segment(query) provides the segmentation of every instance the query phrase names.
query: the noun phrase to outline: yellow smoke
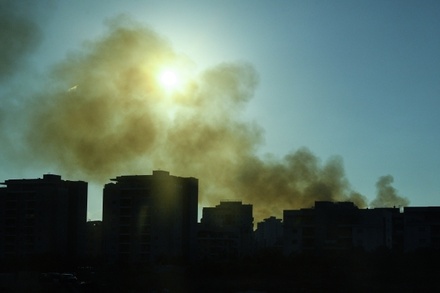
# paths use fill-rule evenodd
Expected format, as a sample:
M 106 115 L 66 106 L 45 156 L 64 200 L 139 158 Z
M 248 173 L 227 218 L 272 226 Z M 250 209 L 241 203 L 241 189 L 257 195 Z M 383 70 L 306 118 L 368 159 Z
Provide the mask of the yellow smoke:
M 397 190 L 391 185 L 394 180 L 393 176 L 389 175 L 385 176 L 381 176 L 378 180 L 376 184 L 377 191 L 377 195 L 375 199 L 371 203 L 371 207 L 404 207 L 409 205 L 409 199 L 399 196 Z
M 103 182 L 114 176 L 132 174 L 149 174 L 152 169 L 169 170 L 173 175 L 198 177 L 200 184 L 200 203 L 213 205 L 224 199 L 234 199 L 253 204 L 256 221 L 271 215 L 281 216 L 282 210 L 312 206 L 315 200 L 351 200 L 361 207 L 366 206 L 365 198 L 352 190 L 345 176 L 342 160 L 336 156 L 323 163 L 307 149 L 302 149 L 287 155 L 281 160 L 273 158 L 262 159 L 255 154 L 263 139 L 261 128 L 254 123 L 241 120 L 241 112 L 252 97 L 258 83 L 258 76 L 252 65 L 245 63 L 224 63 L 200 73 L 192 72 L 191 61 L 174 51 L 167 41 L 154 32 L 131 21 L 117 19 L 108 23 L 107 32 L 101 39 L 86 43 L 82 50 L 72 54 L 53 69 L 50 81 L 27 108 L 29 118 L 25 141 L 34 159 L 56 164 L 62 174 L 80 176 L 86 180 Z M 157 76 L 163 67 L 178 64 L 179 70 L 187 72 L 185 86 L 174 92 L 166 92 L 158 82 Z

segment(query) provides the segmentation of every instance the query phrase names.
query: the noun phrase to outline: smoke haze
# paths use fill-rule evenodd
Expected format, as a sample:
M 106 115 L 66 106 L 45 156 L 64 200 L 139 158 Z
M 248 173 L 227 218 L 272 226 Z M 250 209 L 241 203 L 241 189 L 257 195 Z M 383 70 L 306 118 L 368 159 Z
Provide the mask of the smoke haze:
M 0 82 L 9 77 L 22 67 L 26 57 L 31 51 L 37 47 L 41 40 L 41 32 L 38 25 L 33 19 L 25 1 L 1 0 L 0 5 Z
M 16 129 L 22 133 L 23 152 L 29 153 L 33 160 L 53 164 L 63 174 L 97 182 L 104 182 L 117 175 L 150 173 L 151 169 L 169 170 L 173 175 L 196 177 L 200 179 L 200 203 L 214 205 L 220 200 L 231 199 L 254 204 L 254 215 L 258 220 L 271 215 L 281 216 L 282 210 L 312 206 L 315 200 L 353 201 L 360 207 L 367 207 L 366 198 L 352 189 L 345 175 L 342 159 L 334 156 L 324 163 L 306 148 L 297 150 L 280 159 L 273 157 L 261 158 L 256 154 L 263 141 L 263 131 L 255 122 L 244 121 L 241 114 L 257 88 L 259 77 L 253 66 L 245 62 L 225 63 L 201 72 L 196 72 L 194 64 L 189 58 L 174 51 L 169 42 L 153 31 L 123 17 L 108 21 L 106 34 L 100 39 L 86 43 L 81 50 L 70 54 L 52 70 L 50 80 L 21 109 L 20 117 L 27 117 L 25 129 Z M 382 177 L 378 199 L 373 201 L 374 206 L 409 203 L 395 194 L 388 177 Z M 164 89 L 158 82 L 158 73 L 165 67 L 176 67 L 184 80 L 183 85 L 174 90 Z M 15 160 L 30 159 L 20 155 Z

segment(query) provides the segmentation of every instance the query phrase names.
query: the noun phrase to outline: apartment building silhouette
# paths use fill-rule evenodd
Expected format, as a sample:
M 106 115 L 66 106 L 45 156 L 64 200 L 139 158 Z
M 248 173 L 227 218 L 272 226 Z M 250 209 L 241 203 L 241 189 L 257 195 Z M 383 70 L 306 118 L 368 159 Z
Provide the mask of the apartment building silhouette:
M 262 221 L 257 223 L 257 228 L 254 233 L 255 235 L 255 240 L 256 248 L 259 249 L 275 248 L 281 250 L 282 250 L 283 246 L 283 226 L 282 219 L 278 219 L 272 215 L 271 217 L 267 218 Z
M 60 175 L 46 174 L 42 178 L 34 179 L 15 179 L 7 180 L 1 184 L 7 186 L 0 188 L 0 259 L 8 261 L 30 260 L 41 261 L 63 261 L 77 259 L 83 256 L 86 242 L 85 238 L 87 205 L 87 183 L 82 181 L 72 181 L 62 180 Z
M 438 243 L 436 247 L 440 247 L 440 209 L 430 209 L 431 217 L 427 218 L 427 208 L 386 208 L 360 209 L 351 202 L 336 202 L 318 201 L 313 208 L 307 208 L 296 210 L 285 210 L 283 218 L 284 232 L 284 254 L 323 250 L 330 251 L 345 251 L 357 248 L 369 252 L 384 248 L 398 252 L 409 251 L 422 248 L 419 242 L 414 245 L 414 235 L 409 234 L 420 231 L 434 230 L 438 232 L 420 234 L 420 239 L 426 243 Z M 427 234 L 435 236 L 431 239 Z
M 404 208 L 404 220 L 403 224 L 404 228 L 403 243 L 405 251 L 413 251 L 422 248 L 422 249 L 427 248 L 440 250 L 440 207 L 408 207 Z
M 105 185 L 103 196 L 103 224 L 104 256 L 107 261 L 111 263 L 119 262 L 132 263 L 171 261 L 189 261 L 195 258 L 196 250 L 197 217 L 198 207 L 198 180 L 192 177 L 186 178 L 174 176 L 165 171 L 153 171 L 153 175 L 120 176 L 110 180 L 114 182 Z
M 249 255 L 253 252 L 254 245 L 253 240 L 253 206 L 250 204 L 244 204 L 240 201 L 223 201 L 215 207 L 204 207 L 198 233 L 199 255 L 200 259 L 214 259 L 237 258 Z
M 86 221 L 87 207 L 87 182 L 62 180 L 60 175 L 44 174 L 43 178 L 31 179 L 10 179 L 1 183 L 0 192 L 0 262 L 2 266 L 20 262 L 32 262 L 40 264 L 78 262 L 82 260 L 109 263 L 178 263 L 201 259 L 233 259 L 251 255 L 258 249 L 283 250 L 285 255 L 316 251 L 349 251 L 355 249 L 372 252 L 382 248 L 403 253 L 426 249 L 440 251 L 440 207 L 420 207 L 360 209 L 351 202 L 337 202 L 317 201 L 313 207 L 294 210 L 284 210 L 282 220 L 271 216 L 258 224 L 254 232 L 253 206 L 239 201 L 222 201 L 214 207 L 204 207 L 201 222 L 197 224 L 198 200 L 198 179 L 191 177 L 176 177 L 165 171 L 153 171 L 152 175 L 118 176 L 105 185 L 103 191 L 103 221 Z

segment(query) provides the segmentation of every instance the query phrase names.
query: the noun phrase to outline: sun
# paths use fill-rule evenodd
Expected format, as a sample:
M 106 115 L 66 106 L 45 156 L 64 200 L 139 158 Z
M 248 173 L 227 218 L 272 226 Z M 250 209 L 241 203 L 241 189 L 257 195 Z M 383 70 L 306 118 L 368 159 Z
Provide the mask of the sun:
M 170 69 L 166 69 L 161 72 L 159 76 L 159 81 L 162 86 L 166 89 L 171 90 L 177 87 L 178 86 L 180 81 L 179 80 L 178 73 L 177 75 L 176 71 Z
M 167 64 L 159 65 L 155 71 L 156 83 L 159 91 L 169 97 L 175 97 L 186 94 L 191 87 L 193 78 L 193 74 L 191 68 L 188 64 L 180 62 L 170 62 Z

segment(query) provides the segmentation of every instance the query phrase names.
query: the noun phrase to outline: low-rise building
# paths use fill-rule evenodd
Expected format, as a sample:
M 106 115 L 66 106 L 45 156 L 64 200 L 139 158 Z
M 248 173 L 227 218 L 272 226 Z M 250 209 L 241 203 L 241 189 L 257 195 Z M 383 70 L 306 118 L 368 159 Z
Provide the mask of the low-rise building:
M 87 221 L 87 232 L 86 255 L 86 259 L 90 261 L 97 261 L 101 260 L 102 256 L 103 239 L 102 238 L 103 229 L 102 225 L 102 221 L 97 220 L 93 221 Z
M 255 240 L 257 249 L 262 249 L 269 248 L 278 249 L 282 252 L 283 244 L 283 226 L 282 219 L 278 219 L 273 216 L 265 219 L 261 222 L 257 223 L 257 228 L 255 231 Z
M 238 201 L 223 201 L 215 207 L 207 207 L 203 208 L 203 213 L 198 233 L 199 253 L 199 257 L 203 259 L 233 258 L 239 258 L 253 253 L 253 207 L 249 204 L 244 204 Z
M 284 211 L 284 254 L 297 253 L 306 251 L 327 250 L 347 250 L 355 248 L 360 248 L 366 251 L 373 251 L 379 248 L 384 247 L 390 249 L 402 250 L 403 228 L 402 221 L 403 217 L 398 208 L 359 209 L 351 202 L 316 202 L 314 208 L 295 210 L 288 210 Z

